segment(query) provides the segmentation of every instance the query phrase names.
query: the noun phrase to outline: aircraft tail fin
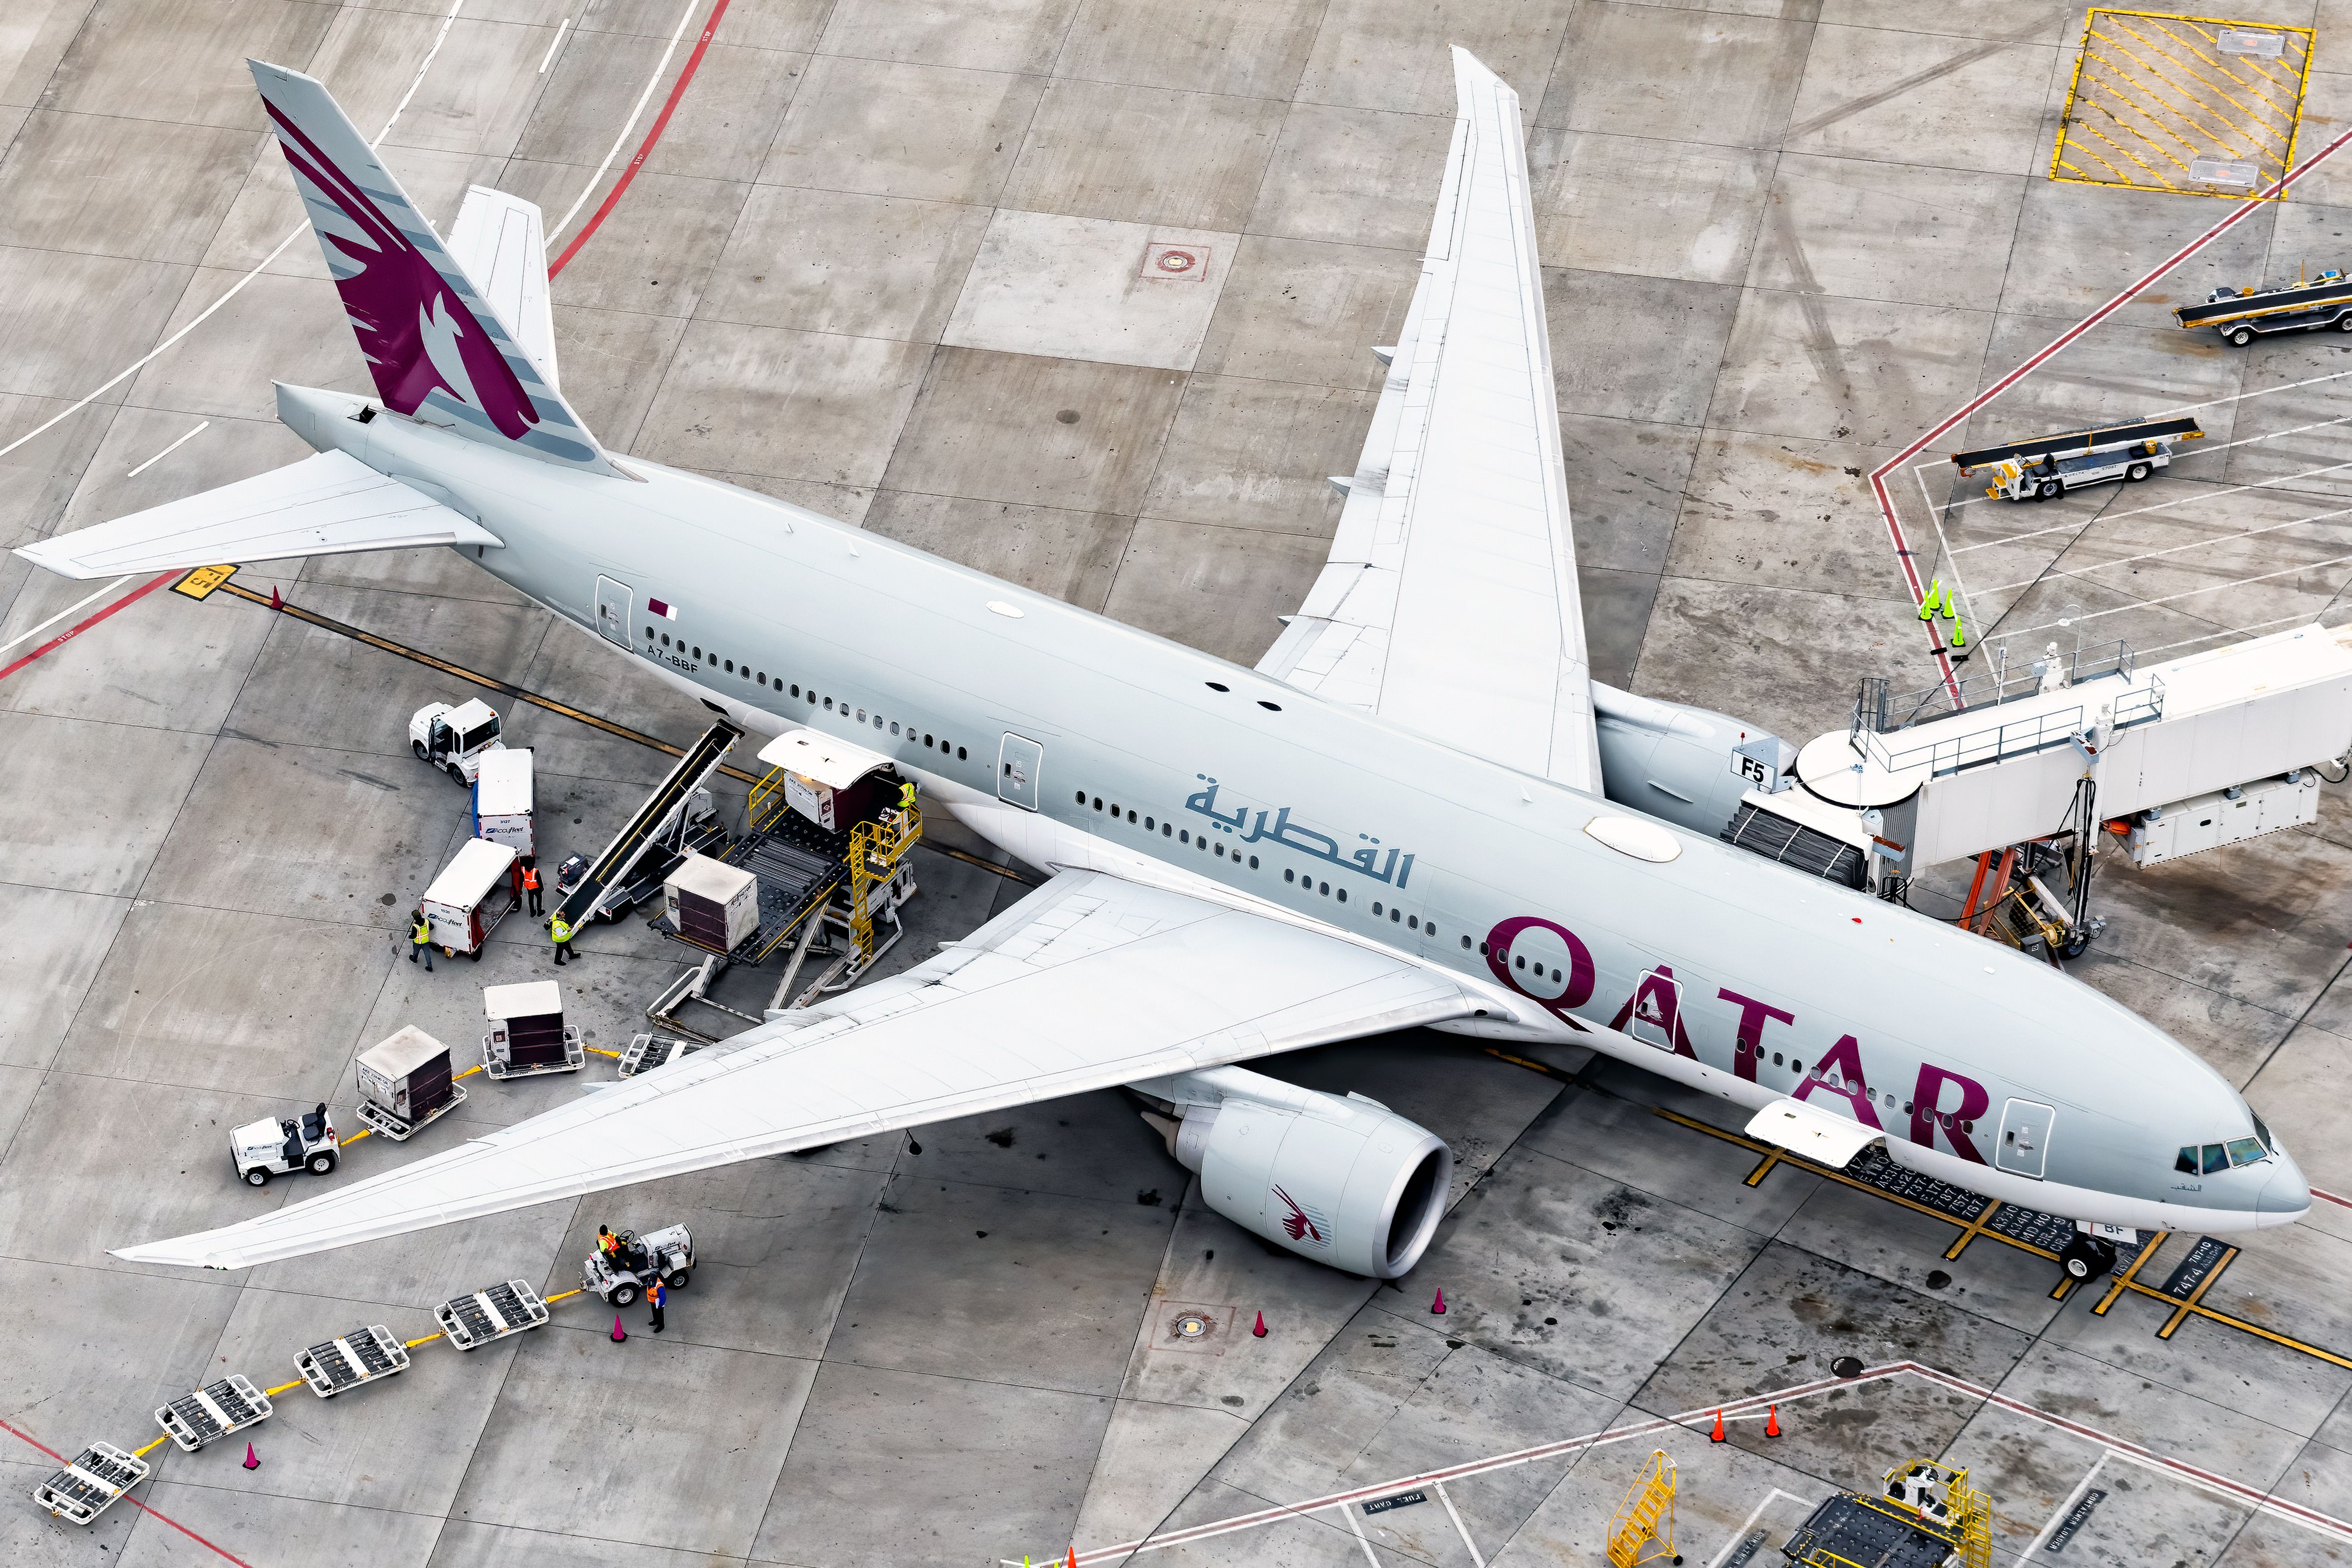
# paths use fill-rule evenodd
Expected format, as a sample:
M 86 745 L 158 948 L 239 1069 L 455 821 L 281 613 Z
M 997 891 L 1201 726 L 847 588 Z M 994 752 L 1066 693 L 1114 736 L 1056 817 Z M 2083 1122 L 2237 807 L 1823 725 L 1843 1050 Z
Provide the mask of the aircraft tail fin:
M 551 356 L 551 340 L 523 321 L 503 321 L 480 285 L 441 239 L 320 81 L 286 67 L 248 62 L 384 407 L 561 466 L 614 476 L 620 472 L 558 392 L 553 369 L 530 351 Z M 504 197 L 496 227 L 515 235 L 508 263 L 515 307 L 545 311 L 544 248 L 535 207 Z M 460 219 L 478 260 L 499 258 L 496 239 Z M 525 275 L 530 265 L 541 268 L 535 287 Z

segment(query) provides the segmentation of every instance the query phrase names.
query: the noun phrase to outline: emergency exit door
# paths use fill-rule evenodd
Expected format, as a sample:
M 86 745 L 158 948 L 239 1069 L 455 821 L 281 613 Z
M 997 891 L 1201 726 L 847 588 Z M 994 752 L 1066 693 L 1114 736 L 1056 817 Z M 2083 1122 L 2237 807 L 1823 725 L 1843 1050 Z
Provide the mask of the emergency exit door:
M 1039 777 L 1042 768 L 1042 744 L 1009 731 L 1002 737 L 997 789 L 1000 799 L 1033 812 L 1040 808 Z
M 596 621 L 598 632 L 624 648 L 631 646 L 630 629 L 633 595 L 629 588 L 600 575 L 596 582 Z
M 2055 1111 L 2049 1106 L 2012 1098 L 2006 1102 L 1994 1163 L 1997 1168 L 2041 1180 L 2044 1174 L 2047 1147 Z

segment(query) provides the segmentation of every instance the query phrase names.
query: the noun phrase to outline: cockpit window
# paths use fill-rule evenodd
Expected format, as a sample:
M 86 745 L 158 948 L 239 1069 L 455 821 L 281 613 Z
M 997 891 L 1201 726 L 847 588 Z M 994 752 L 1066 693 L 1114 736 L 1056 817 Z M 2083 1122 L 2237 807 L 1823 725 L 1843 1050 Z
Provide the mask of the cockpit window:
M 2202 1146 L 2202 1172 L 2208 1175 L 2228 1169 L 2227 1149 L 2224 1144 L 2214 1143 Z
M 2265 1151 L 2273 1153 L 2277 1152 L 2276 1142 L 2269 1129 L 2257 1114 L 2252 1117 L 2256 1135 Z
M 2252 1137 L 2230 1141 L 2227 1149 L 2232 1165 L 2246 1165 L 2258 1163 L 2265 1158 L 2267 1152 L 2260 1140 Z
M 2226 1142 L 2185 1146 L 2178 1152 L 2175 1171 L 2189 1174 L 2214 1174 L 2236 1166 L 2250 1166 L 2268 1159 L 2274 1151 L 2266 1128 L 2257 1119 L 2256 1125 L 2258 1136 L 2231 1140 Z

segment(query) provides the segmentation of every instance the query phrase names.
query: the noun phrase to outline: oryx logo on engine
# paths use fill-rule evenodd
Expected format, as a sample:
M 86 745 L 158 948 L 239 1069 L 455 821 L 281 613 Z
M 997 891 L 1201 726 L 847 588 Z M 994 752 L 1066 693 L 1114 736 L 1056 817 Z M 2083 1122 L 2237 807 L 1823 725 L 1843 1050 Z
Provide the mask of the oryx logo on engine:
M 1301 1205 L 1280 1185 L 1271 1188 L 1273 1196 L 1286 1209 L 1281 1219 L 1283 1229 L 1291 1241 L 1328 1247 L 1331 1244 L 1328 1218 L 1318 1210 Z

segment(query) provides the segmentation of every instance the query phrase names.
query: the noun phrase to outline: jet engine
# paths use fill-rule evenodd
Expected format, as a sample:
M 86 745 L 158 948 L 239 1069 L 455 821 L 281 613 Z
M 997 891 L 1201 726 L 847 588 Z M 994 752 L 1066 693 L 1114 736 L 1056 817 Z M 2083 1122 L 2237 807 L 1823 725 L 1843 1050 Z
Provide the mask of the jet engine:
M 1716 711 L 1636 696 L 1596 681 L 1591 684 L 1603 793 L 1612 801 L 1708 837 L 1719 836 L 1738 809 L 1742 795 L 1751 787 L 1773 794 L 1786 786 L 1786 776 L 1796 762 L 1797 748 L 1754 724 Z
M 1381 1279 L 1401 1277 L 1419 1262 L 1443 1215 L 1453 1163 L 1450 1149 L 1433 1134 L 1361 1095 L 1337 1096 L 1299 1088 L 1240 1068 L 1227 1066 L 1133 1085 L 1136 1092 L 1167 1108 L 1168 1114 L 1146 1113 L 1181 1165 L 1200 1175 L 1202 1198 L 1216 1212 L 1265 1239 L 1333 1268 Z

